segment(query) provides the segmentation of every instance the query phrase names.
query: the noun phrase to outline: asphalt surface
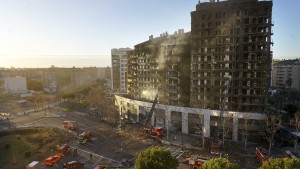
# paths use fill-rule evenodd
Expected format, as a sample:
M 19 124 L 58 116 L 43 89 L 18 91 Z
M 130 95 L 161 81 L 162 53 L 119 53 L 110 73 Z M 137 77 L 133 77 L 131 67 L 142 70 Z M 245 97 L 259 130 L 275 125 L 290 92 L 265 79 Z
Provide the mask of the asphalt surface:
M 64 156 L 61 161 L 50 167 L 41 166 L 41 168 L 50 168 L 57 169 L 62 168 L 62 165 L 70 161 L 79 161 L 85 164 L 83 168 L 92 169 L 98 164 L 103 164 L 110 167 L 127 168 L 133 168 L 133 162 L 138 153 L 154 145 L 163 145 L 155 139 L 142 135 L 138 132 L 138 128 L 133 129 L 131 132 L 127 132 L 121 129 L 117 129 L 110 126 L 93 117 L 89 117 L 86 113 L 72 113 L 72 115 L 59 111 L 59 108 L 52 107 L 50 111 L 41 110 L 37 111 L 31 110 L 25 112 L 20 112 L 7 116 L 1 116 L 0 123 L 0 131 L 8 130 L 26 127 L 49 127 L 58 128 L 66 132 L 66 140 L 72 148 L 69 153 Z M 84 131 L 91 131 L 93 134 L 93 140 L 83 145 L 77 142 L 77 135 Z M 64 120 L 75 120 L 78 125 L 78 130 L 73 131 L 64 129 L 62 124 Z M 167 147 L 175 154 L 181 152 L 181 147 L 169 145 Z M 78 149 L 77 154 L 72 153 L 74 148 Z M 50 155 L 55 153 L 53 151 Z M 92 153 L 92 159 L 90 158 Z M 40 159 L 41 162 L 43 159 Z

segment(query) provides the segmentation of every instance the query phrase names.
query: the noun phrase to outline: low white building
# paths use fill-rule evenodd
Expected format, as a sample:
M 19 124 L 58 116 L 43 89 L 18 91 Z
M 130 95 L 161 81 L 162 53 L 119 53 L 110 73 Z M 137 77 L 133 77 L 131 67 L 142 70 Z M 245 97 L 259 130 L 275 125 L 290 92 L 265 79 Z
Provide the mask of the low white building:
M 204 137 L 208 138 L 214 135 L 216 130 L 217 120 L 221 112 L 218 110 L 201 109 L 195 108 L 156 104 L 154 113 L 151 119 L 151 125 L 157 127 L 169 128 L 169 127 L 177 125 L 181 132 L 185 134 L 195 134 L 199 131 L 192 130 L 196 125 L 200 125 L 203 129 L 203 133 Z M 266 119 L 266 115 L 262 113 L 246 112 L 238 112 L 228 111 L 223 113 L 223 117 L 226 117 L 227 121 L 225 125 L 230 129 L 231 134 L 228 134 L 227 139 L 230 139 L 234 141 L 240 141 L 244 139 L 241 135 L 242 131 L 245 127 L 245 122 L 249 126 L 248 130 L 252 132 L 251 137 L 256 137 L 260 138 L 261 136 L 256 134 L 261 130 L 261 123 Z M 116 100 L 115 103 L 119 110 L 120 116 L 123 117 L 128 118 L 137 122 L 141 122 L 141 116 L 147 115 L 147 114 L 154 103 L 135 100 L 120 96 L 115 95 Z M 253 122 L 250 124 L 249 122 Z
M 6 77 L 4 80 L 5 84 L 5 88 L 7 92 L 12 93 L 18 93 L 18 94 L 27 92 L 27 87 L 26 78 L 17 76 L 18 77 Z

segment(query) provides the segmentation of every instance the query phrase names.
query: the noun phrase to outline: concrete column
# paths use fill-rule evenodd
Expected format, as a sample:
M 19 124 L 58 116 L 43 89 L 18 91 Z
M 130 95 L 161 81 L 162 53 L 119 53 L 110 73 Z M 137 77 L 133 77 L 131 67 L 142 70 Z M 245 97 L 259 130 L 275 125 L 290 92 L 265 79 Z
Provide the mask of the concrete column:
M 233 127 L 232 125 L 233 128 L 232 133 L 233 131 L 232 136 L 233 141 L 238 141 L 238 117 L 237 116 L 233 116 Z
M 206 112 L 208 111 L 204 112 L 204 137 L 210 137 L 210 112 Z
M 169 110 L 165 110 L 165 121 L 166 119 L 165 124 L 166 126 L 164 127 L 169 127 L 171 124 L 171 111 Z
M 137 117 L 136 122 L 139 122 L 139 117 L 140 113 L 139 109 L 139 105 L 137 105 L 136 108 Z
M 182 112 L 182 133 L 187 134 L 188 134 L 188 113 L 186 112 Z

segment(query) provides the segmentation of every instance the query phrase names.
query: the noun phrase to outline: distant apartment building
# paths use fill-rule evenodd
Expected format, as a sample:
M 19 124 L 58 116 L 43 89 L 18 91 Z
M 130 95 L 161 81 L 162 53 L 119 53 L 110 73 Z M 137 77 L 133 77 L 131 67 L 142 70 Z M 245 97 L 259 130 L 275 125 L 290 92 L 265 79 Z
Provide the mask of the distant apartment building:
M 112 66 L 111 73 L 112 85 L 112 89 L 116 92 L 127 93 L 127 52 L 133 50 L 129 48 L 120 48 L 118 49 L 112 49 L 111 52 L 111 60 Z
M 97 68 L 98 72 L 98 78 L 101 79 L 111 79 L 111 68 L 109 67 L 99 67 L 101 68 Z
M 0 80 L 4 82 L 4 77 L 12 77 L 19 76 L 24 77 L 27 79 L 31 79 L 41 81 L 43 85 L 45 91 L 50 93 L 54 93 L 61 90 L 73 88 L 84 87 L 92 85 L 96 83 L 97 79 L 110 79 L 111 73 L 111 67 L 96 68 L 98 67 L 70 68 L 60 68 L 53 66 L 50 68 L 28 68 L 10 69 L 0 70 Z
M 86 67 L 82 68 L 72 68 L 71 75 L 71 83 L 76 87 L 83 87 L 90 86 L 94 84 L 96 84 L 96 82 L 98 78 L 98 72 L 97 68 L 93 67 Z
M 191 48 L 190 39 L 190 33 L 184 33 L 183 29 L 180 29 L 172 35 L 170 35 L 166 32 L 159 37 L 155 38 L 151 35 L 148 41 L 135 45 L 134 50 L 128 52 L 128 93 L 131 98 L 141 100 L 153 100 L 157 93 L 159 102 L 164 104 L 188 106 L 189 105 L 190 85 L 190 52 Z
M 290 87 L 295 90 L 300 91 L 300 59 L 296 59 L 294 60 L 287 60 L 275 61 L 273 65 L 272 74 L 272 87 L 278 88 L 279 89 L 288 88 Z M 291 81 L 291 86 L 289 86 L 288 80 L 290 79 Z
M 4 79 L 4 83 L 6 91 L 10 93 L 14 93 L 18 94 L 27 92 L 27 87 L 26 78 L 22 77 L 18 77 L 18 76 L 16 77 L 5 77 Z
M 212 0 L 209 2 L 198 3 L 196 7 L 196 11 L 191 12 L 192 59 L 191 76 L 191 106 L 206 109 L 215 109 L 219 110 L 226 109 L 231 111 L 252 112 L 263 112 L 266 106 L 268 97 L 268 90 L 271 80 L 271 73 L 272 53 L 271 49 L 272 21 L 272 1 L 244 0 L 232 0 L 217 2 Z

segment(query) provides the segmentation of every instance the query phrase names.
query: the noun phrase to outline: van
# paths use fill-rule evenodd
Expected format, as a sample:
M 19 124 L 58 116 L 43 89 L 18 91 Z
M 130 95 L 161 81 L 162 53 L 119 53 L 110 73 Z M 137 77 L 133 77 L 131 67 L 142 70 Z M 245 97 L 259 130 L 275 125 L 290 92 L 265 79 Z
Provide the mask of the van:
M 79 169 L 83 168 L 84 164 L 80 162 L 76 161 L 73 161 L 63 164 L 63 168 L 66 169 Z

